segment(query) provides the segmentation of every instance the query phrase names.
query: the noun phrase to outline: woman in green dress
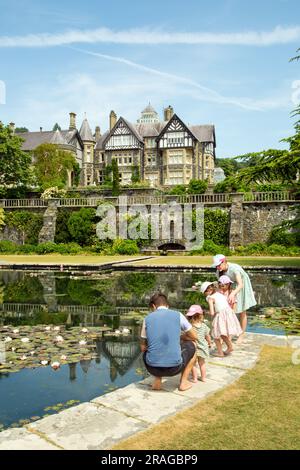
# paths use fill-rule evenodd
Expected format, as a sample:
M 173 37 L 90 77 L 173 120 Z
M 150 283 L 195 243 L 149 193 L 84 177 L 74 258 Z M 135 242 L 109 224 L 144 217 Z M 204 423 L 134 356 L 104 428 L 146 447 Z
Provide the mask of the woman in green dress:
M 236 301 L 237 305 L 235 313 L 239 315 L 240 322 L 243 332 L 245 332 L 247 325 L 247 310 L 256 305 L 256 302 L 250 279 L 248 275 L 240 265 L 234 263 L 228 262 L 225 256 L 221 254 L 219 254 L 213 257 L 213 265 L 217 270 L 217 274 L 218 278 L 222 275 L 226 274 L 234 283 L 234 288 L 230 294 L 229 301 L 232 302 Z

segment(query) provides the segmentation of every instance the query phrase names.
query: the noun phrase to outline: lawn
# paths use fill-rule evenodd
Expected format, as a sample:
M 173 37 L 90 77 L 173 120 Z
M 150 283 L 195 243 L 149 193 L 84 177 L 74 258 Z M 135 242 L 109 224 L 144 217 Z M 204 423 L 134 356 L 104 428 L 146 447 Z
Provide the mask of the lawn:
M 5 255 L 0 253 L 0 262 L 11 263 L 48 264 L 71 264 L 104 264 L 114 262 L 123 262 L 127 260 L 131 260 L 135 258 L 140 258 L 140 255 L 123 255 L 106 256 L 85 254 L 75 255 L 63 255 L 55 253 L 43 255 L 39 255 L 35 254 L 31 255 Z
M 283 266 L 300 267 L 300 257 L 286 257 L 264 256 L 248 256 L 240 257 L 230 256 L 226 258 L 231 262 L 237 263 L 243 266 Z M 169 266 L 176 265 L 193 266 L 197 265 L 211 266 L 212 262 L 212 256 L 185 256 L 181 255 L 177 256 L 173 255 L 171 256 L 160 256 L 135 262 L 138 265 L 164 265 Z
M 143 258 L 143 255 L 118 255 L 108 256 L 87 254 L 63 255 L 55 253 L 43 255 L 26 255 L 0 254 L 0 262 L 11 263 L 46 264 L 104 264 L 114 262 L 123 262 L 127 260 L 131 260 Z M 146 257 L 140 261 L 136 261 L 135 264 L 149 266 L 153 265 L 168 266 L 180 265 L 189 266 L 211 266 L 212 262 L 212 256 L 205 256 L 172 255 L 168 256 L 155 256 L 150 259 Z M 284 257 L 258 256 L 236 257 L 232 256 L 227 259 L 243 266 L 283 266 L 300 267 L 300 257 Z
M 291 361 L 292 350 L 287 348 L 278 348 L 265 346 L 255 367 L 249 371 L 231 386 L 198 403 L 191 408 L 175 415 L 161 424 L 152 427 L 148 430 L 118 444 L 114 449 L 124 450 L 131 449 L 164 450 L 168 449 L 177 450 L 200 450 L 204 449 L 223 450 L 237 449 L 241 450 L 294 449 L 300 449 L 300 365 L 293 365 Z

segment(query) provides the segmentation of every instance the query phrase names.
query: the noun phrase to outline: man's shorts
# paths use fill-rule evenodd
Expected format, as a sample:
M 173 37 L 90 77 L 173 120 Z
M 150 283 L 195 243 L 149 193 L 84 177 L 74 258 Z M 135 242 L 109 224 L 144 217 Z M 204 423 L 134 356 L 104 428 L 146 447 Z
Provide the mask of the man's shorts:
M 194 355 L 196 350 L 194 343 L 191 341 L 184 341 L 181 345 L 182 364 L 172 367 L 153 367 L 147 364 L 146 359 L 147 352 L 143 353 L 143 358 L 146 368 L 150 374 L 156 377 L 167 377 L 174 376 L 180 373 L 182 373 Z

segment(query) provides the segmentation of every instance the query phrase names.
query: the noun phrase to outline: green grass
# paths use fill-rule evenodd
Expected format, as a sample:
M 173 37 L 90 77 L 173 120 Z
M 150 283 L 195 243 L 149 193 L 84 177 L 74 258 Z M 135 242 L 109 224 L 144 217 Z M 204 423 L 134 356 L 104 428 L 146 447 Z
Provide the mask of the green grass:
M 265 346 L 255 367 L 226 389 L 218 392 L 189 409 L 179 413 L 161 424 L 153 426 L 148 430 L 118 444 L 114 449 L 123 450 L 127 449 L 184 450 L 208 449 L 219 450 L 240 449 L 238 450 L 299 449 L 300 443 L 300 365 L 292 365 L 291 358 L 292 350 L 287 348 L 278 348 Z
M 300 267 L 300 257 L 258 256 L 230 256 L 226 258 L 232 262 L 237 263 L 243 266 L 283 266 Z M 177 265 L 196 266 L 200 265 L 211 266 L 212 262 L 212 256 L 196 256 L 181 255 L 177 256 L 171 255 L 173 256 L 161 256 L 136 262 L 135 264 L 142 265 L 163 265 L 168 266 Z
M 6 255 L 0 253 L 0 264 L 2 260 L 7 263 L 19 263 L 42 264 L 86 264 L 104 264 L 112 262 L 131 260 L 135 258 L 142 257 L 139 255 L 122 255 L 106 256 L 85 254 L 75 255 L 63 255 L 55 253 L 48 254 L 44 255 Z
M 104 264 L 114 262 L 129 260 L 142 257 L 142 255 L 115 255 L 109 256 L 85 254 L 65 255 L 55 253 L 43 255 L 25 255 L 4 254 L 0 253 L 0 260 L 9 263 L 59 264 Z M 210 266 L 212 263 L 212 256 L 205 256 L 172 255 L 168 256 L 157 256 L 150 259 L 146 259 L 134 262 L 139 265 L 149 266 L 154 265 L 171 266 L 175 265 L 192 266 Z M 300 266 L 300 257 L 287 257 L 263 256 L 241 257 L 229 256 L 228 260 L 239 264 L 243 266 L 286 266 L 295 267 Z

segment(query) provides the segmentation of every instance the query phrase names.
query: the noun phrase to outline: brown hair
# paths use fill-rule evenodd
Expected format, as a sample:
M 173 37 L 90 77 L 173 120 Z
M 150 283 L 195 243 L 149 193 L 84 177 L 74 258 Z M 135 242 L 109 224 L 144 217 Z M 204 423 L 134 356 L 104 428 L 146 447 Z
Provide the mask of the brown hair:
M 201 317 L 204 318 L 204 313 L 197 313 L 192 316 L 189 316 L 187 317 L 188 321 L 192 324 L 200 320 Z
M 160 306 L 168 306 L 168 301 L 167 296 L 162 293 L 156 293 L 150 298 L 149 305 L 151 307 L 155 306 L 156 308 Z

